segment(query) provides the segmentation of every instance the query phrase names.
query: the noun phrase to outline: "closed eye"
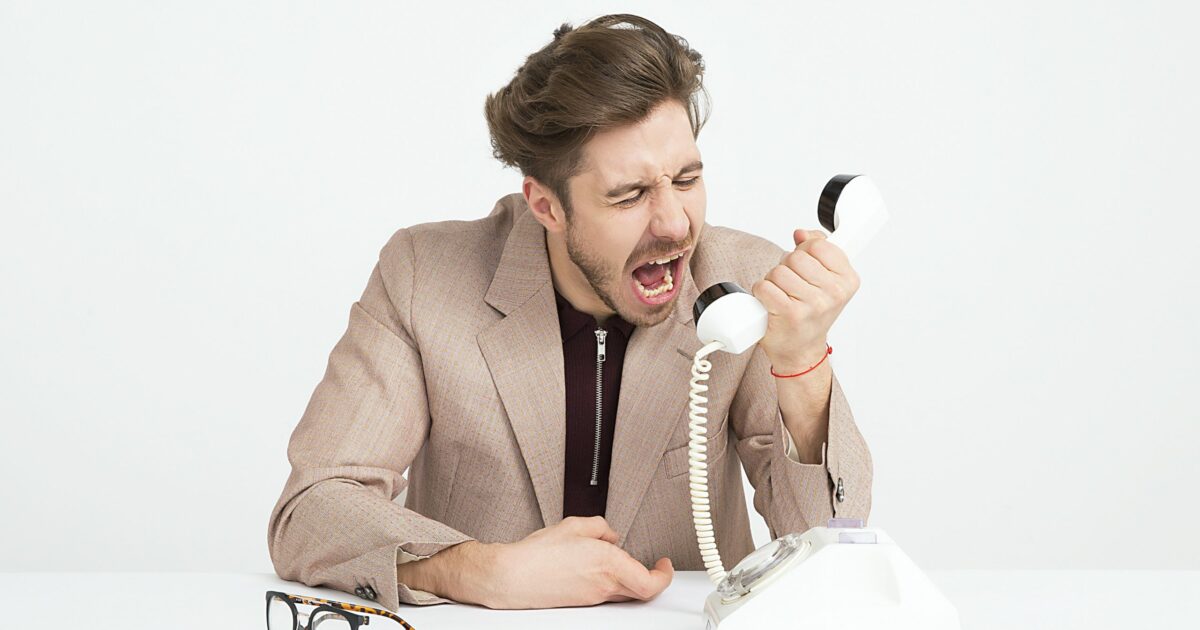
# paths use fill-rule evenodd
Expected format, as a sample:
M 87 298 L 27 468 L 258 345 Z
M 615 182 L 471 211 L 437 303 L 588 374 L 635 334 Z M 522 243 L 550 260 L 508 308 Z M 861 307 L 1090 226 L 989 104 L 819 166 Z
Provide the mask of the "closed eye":
M 630 208 L 637 204 L 644 196 L 644 189 L 639 191 L 637 195 L 633 197 L 615 203 L 618 207 L 625 208 Z M 685 189 L 692 187 L 698 180 L 701 176 L 697 176 L 692 178 L 684 180 L 675 180 L 673 183 L 678 187 Z

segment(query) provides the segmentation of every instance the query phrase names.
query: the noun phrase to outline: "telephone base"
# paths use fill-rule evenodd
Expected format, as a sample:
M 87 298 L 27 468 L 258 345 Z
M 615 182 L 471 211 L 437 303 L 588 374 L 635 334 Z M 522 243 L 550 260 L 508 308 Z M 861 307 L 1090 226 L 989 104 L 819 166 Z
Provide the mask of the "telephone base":
M 781 626 L 819 630 L 874 628 L 889 629 L 960 630 L 957 610 L 927 577 L 882 529 L 859 527 L 814 527 L 801 534 L 788 534 L 751 553 L 737 565 L 707 599 L 704 608 L 705 628 L 726 630 L 759 629 Z

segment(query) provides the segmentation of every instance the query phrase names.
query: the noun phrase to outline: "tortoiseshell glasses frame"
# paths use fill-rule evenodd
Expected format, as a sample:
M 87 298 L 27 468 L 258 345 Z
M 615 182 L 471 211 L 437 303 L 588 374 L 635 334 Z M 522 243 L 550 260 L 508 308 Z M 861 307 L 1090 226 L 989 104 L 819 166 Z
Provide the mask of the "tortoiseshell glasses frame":
M 320 621 L 331 615 L 345 621 L 351 630 L 357 630 L 364 625 L 369 625 L 371 619 L 364 615 L 353 614 L 359 612 L 377 615 L 393 620 L 406 630 L 413 630 L 413 627 L 400 617 L 387 610 L 313 597 L 290 594 L 277 591 L 266 591 L 266 607 L 268 630 L 279 630 L 272 625 L 271 613 L 272 603 L 276 599 L 287 605 L 291 612 L 291 630 L 312 630 L 314 625 L 320 625 Z M 302 613 L 297 609 L 296 604 L 316 606 L 311 612 L 304 615 L 303 624 L 301 617 Z

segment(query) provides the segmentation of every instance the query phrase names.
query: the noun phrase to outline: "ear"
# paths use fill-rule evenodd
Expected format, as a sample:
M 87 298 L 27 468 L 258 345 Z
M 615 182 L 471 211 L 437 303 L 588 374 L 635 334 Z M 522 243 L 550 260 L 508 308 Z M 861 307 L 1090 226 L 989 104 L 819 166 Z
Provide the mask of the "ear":
M 531 176 L 525 176 L 522 185 L 522 190 L 528 206 L 534 217 L 549 233 L 558 233 L 565 232 L 566 228 L 565 213 L 556 195 L 546 186 Z

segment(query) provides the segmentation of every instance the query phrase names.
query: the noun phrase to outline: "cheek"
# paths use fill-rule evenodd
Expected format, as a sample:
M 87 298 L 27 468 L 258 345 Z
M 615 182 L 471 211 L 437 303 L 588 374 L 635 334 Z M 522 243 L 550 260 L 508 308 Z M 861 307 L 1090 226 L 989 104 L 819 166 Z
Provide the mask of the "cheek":
M 701 180 L 700 185 L 687 192 L 684 205 L 685 210 L 693 227 L 692 228 L 693 232 L 698 232 L 699 228 L 704 222 L 706 215 L 706 193 Z
M 605 249 L 606 257 L 610 257 L 613 264 L 619 271 L 623 271 L 633 262 L 632 258 L 639 246 L 649 240 L 649 227 L 643 218 L 630 216 L 628 221 L 621 222 L 620 231 L 609 234 Z

